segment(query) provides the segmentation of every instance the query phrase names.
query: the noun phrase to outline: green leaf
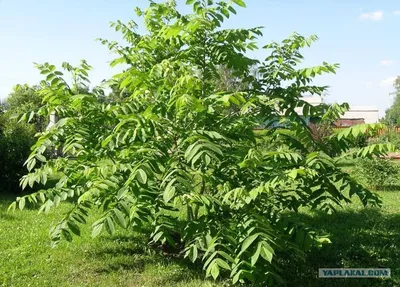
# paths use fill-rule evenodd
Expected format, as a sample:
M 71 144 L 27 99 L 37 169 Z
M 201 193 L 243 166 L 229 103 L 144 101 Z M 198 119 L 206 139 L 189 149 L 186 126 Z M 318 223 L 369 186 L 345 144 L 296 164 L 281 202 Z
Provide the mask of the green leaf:
M 45 194 L 42 192 L 40 192 L 39 195 L 39 197 L 42 203 L 45 203 L 46 199 Z
M 206 154 L 204 158 L 206 165 L 207 166 L 210 164 L 211 160 L 210 156 Z
M 63 238 L 69 242 L 73 241 L 72 240 L 72 237 L 69 231 L 65 229 L 61 229 L 61 234 Z
M 113 235 L 115 232 L 115 228 L 113 220 L 109 217 L 106 217 L 104 223 L 106 230 L 110 235 Z
M 298 174 L 297 169 L 295 169 L 291 170 L 288 174 L 288 176 L 292 178 L 292 179 L 296 179 L 297 175 Z
M 66 192 L 61 192 L 60 195 L 61 200 L 64 201 L 67 199 L 68 195 Z M 43 198 L 42 203 L 44 200 Z
M 173 186 L 167 186 L 163 194 L 163 198 L 165 203 L 168 203 L 175 195 L 176 188 Z
M 54 204 L 52 200 L 48 199 L 44 205 L 45 205 L 44 211 L 46 215 L 47 214 L 48 214 L 51 208 Z
M 188 162 L 190 162 L 193 158 L 198 152 L 199 150 L 202 146 L 201 144 L 193 144 L 189 146 L 185 153 L 185 157 Z
M 262 244 L 261 248 L 261 252 L 260 253 L 262 257 L 266 260 L 271 263 L 274 255 L 274 251 L 270 245 L 267 242 L 263 241 Z
M 33 118 L 35 114 L 33 111 L 32 112 L 31 111 L 28 119 L 27 122 L 30 123 Z
M 220 271 L 219 266 L 216 262 L 215 260 L 211 263 L 210 264 L 208 269 L 210 269 L 209 275 L 210 273 L 211 275 L 214 279 L 215 281 L 218 278 L 219 274 Z
M 260 255 L 261 249 L 261 243 L 260 241 L 255 252 L 252 256 L 251 259 L 251 265 L 254 266 L 257 262 Z
M 32 158 L 28 163 L 27 165 L 27 169 L 30 171 L 35 167 L 36 163 L 36 159 L 34 158 Z
M 77 221 L 77 222 L 82 224 L 86 224 L 86 220 L 85 219 L 82 215 L 76 213 L 72 215 L 72 218 Z
M 235 9 L 231 6 L 230 7 L 229 5 L 228 10 L 232 12 L 231 13 L 235 14 L 236 16 L 237 13 Z
M 204 147 L 206 147 L 210 150 L 211 150 L 216 153 L 222 156 L 223 156 L 223 152 L 221 150 L 217 145 L 210 143 L 206 143 L 205 142 Z
M 188 256 L 192 263 L 194 263 L 196 260 L 198 256 L 198 253 L 197 246 L 193 244 L 194 245 L 191 245 L 190 249 L 189 254 Z
M 126 87 L 132 83 L 132 79 L 129 77 L 125 78 L 121 83 L 120 88 L 122 89 Z
M 98 236 L 101 232 L 104 224 L 104 219 L 99 219 L 101 220 L 95 222 L 94 224 L 93 222 L 92 234 L 90 235 L 94 238 Z
M 18 199 L 18 205 L 20 210 L 23 210 L 25 206 L 25 197 L 22 197 Z
M 239 270 L 232 278 L 232 283 L 235 284 L 240 280 L 242 276 L 241 276 L 243 272 L 243 270 Z
M 117 223 L 122 227 L 125 228 L 127 227 L 127 223 L 124 215 L 119 209 L 114 209 L 115 218 Z
M 218 264 L 218 266 L 227 270 L 231 270 L 231 268 L 228 263 L 227 263 L 223 260 L 219 258 L 215 260 L 216 264 Z
M 244 1 L 242 0 L 233 0 L 234 3 L 242 7 L 246 7 L 246 5 Z
M 152 240 L 155 242 L 158 242 L 163 235 L 163 232 L 161 231 L 159 232 L 154 235 Z
M 74 222 L 72 220 L 68 220 L 67 223 L 68 228 L 72 231 L 75 235 L 80 236 L 80 229 L 78 225 Z
M 192 160 L 192 165 L 194 165 L 200 158 L 205 152 L 206 151 L 200 151 L 200 152 L 196 154 L 196 155 Z
M 59 205 L 61 199 L 59 195 L 56 195 L 54 198 L 54 205 L 57 206 Z
M 144 170 L 142 169 L 138 169 L 136 173 L 136 176 L 139 182 L 143 184 L 146 184 L 147 182 L 147 176 Z
M 222 10 L 221 8 L 221 13 L 227 18 L 229 18 L 230 15 L 228 10 L 223 8 Z
M 234 263 L 235 261 L 232 256 L 223 251 L 217 251 L 218 253 L 219 254 L 224 258 L 229 261 L 229 262 Z
M 242 253 L 247 250 L 250 245 L 256 240 L 259 235 L 257 232 L 256 234 L 254 234 L 246 238 L 243 242 L 241 250 Z
M 16 207 L 16 202 L 15 201 L 11 203 L 7 210 L 8 211 L 15 211 Z

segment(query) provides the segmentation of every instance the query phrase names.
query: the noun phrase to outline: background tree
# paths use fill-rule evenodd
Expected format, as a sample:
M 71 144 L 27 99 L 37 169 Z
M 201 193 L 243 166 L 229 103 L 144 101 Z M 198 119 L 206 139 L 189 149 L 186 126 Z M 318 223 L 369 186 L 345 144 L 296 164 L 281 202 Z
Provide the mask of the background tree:
M 1 192 L 10 192 L 17 193 L 22 191 L 19 185 L 19 180 L 23 175 L 27 173 L 24 163 L 27 157 L 30 153 L 30 148 L 35 142 L 35 134 L 44 130 L 48 121 L 45 117 L 32 114 L 31 124 L 20 122 L 15 118 L 18 115 L 42 107 L 42 97 L 38 94 L 39 86 L 17 85 L 6 99 L 3 105 L 2 112 L 0 112 L 0 180 L 2 184 Z
M 395 90 L 392 94 L 394 98 L 393 103 L 390 108 L 386 110 L 385 121 L 389 124 L 394 125 L 392 124 L 396 125 L 400 124 L 400 76 L 395 80 L 394 84 L 394 88 Z
M 24 84 L 26 85 L 16 85 L 6 99 L 5 105 L 6 105 L 8 113 L 11 117 L 14 116 L 25 113 L 29 111 L 36 110 L 42 106 L 42 98 L 37 91 L 41 88 L 38 86 L 31 86 Z M 43 117 L 35 116 L 30 122 L 35 125 L 37 131 L 43 131 L 48 123 L 48 119 Z
M 61 239 L 72 240 L 72 234 L 80 235 L 79 224 L 85 224 L 89 208 L 99 207 L 104 212 L 93 225 L 92 236 L 98 236 L 103 230 L 113 235 L 117 225 L 146 235 L 151 246 L 170 246 L 179 254 L 201 264 L 208 277 L 230 276 L 233 283 L 251 281 L 262 286 L 279 281 L 279 254 L 286 251 L 297 257 L 313 246 L 320 246 L 329 240 L 288 215 L 287 211 L 297 212 L 303 206 L 330 213 L 355 195 L 365 204 L 380 204 L 377 196 L 361 186 L 337 166 L 340 160 L 328 154 L 334 144 L 342 157 L 370 156 L 391 150 L 391 145 L 371 145 L 354 153 L 348 148 L 347 139 L 380 127 L 376 124 L 348 128 L 328 137 L 323 144 L 315 140 L 306 122 L 294 110 L 301 107 L 305 116 L 318 117 L 325 121 L 336 120 L 349 106 L 333 104 L 327 109 L 310 105 L 301 98 L 302 94 L 322 94 L 327 88 L 312 85 L 313 78 L 322 73 L 334 73 L 338 65 L 324 64 L 309 68 L 297 68 L 302 59 L 300 50 L 316 40 L 315 36 L 306 38 L 296 33 L 280 43 L 271 43 L 263 48 L 268 57 L 262 62 L 245 56 L 247 51 L 257 49 L 256 40 L 262 33 L 260 28 L 244 29 L 221 29 L 222 22 L 236 13 L 235 4 L 245 7 L 243 0 L 223 1 L 188 1 L 194 12 L 186 15 L 179 13 L 175 1 L 160 3 L 151 2 L 147 10 L 136 9 L 136 14 L 144 20 L 145 33 L 139 34 L 136 23 L 113 22 L 112 27 L 121 32 L 128 45 L 121 46 L 116 43 L 102 40 L 119 57 L 111 63 L 128 65 L 127 70 L 113 77 L 119 84 L 119 90 L 129 94 L 117 102 L 102 102 L 96 93 L 77 94 L 74 82 L 79 81 L 88 84 L 89 67 L 85 61 L 77 67 L 63 66 L 63 72 L 48 63 L 37 66 L 45 77 L 40 90 L 45 106 L 34 113 L 46 116 L 55 110 L 62 120 L 40 136 L 27 160 L 28 174 L 20 181 L 23 187 L 45 182 L 53 174 L 61 174 L 60 181 L 46 189 L 17 199 L 9 208 L 24 208 L 26 204 L 41 204 L 40 211 L 47 211 L 68 199 L 75 205 L 51 231 L 52 242 L 55 246 Z M 224 65 L 242 83 L 233 89 L 219 85 L 223 75 L 218 71 Z M 62 146 L 65 158 L 46 158 L 46 149 Z M 269 124 L 266 130 L 267 145 L 259 145 L 260 136 L 253 129 L 265 123 Z M 71 85 L 63 77 L 65 71 L 72 74 L 75 79 Z M 257 78 L 251 71 L 256 64 L 258 68 Z

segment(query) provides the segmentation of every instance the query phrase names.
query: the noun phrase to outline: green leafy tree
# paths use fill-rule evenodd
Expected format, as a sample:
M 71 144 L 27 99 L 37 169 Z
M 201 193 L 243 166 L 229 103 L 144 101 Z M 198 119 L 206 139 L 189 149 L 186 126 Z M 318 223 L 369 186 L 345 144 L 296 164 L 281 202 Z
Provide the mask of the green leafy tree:
M 317 39 L 314 35 L 308 39 L 295 33 L 281 43 L 272 43 L 262 48 L 268 55 L 263 62 L 245 56 L 247 51 L 257 49 L 256 40 L 262 33 L 260 29 L 221 29 L 222 22 L 236 13 L 234 4 L 245 7 L 242 0 L 212 2 L 187 0 L 194 10 L 192 14 L 184 15 L 179 12 L 174 1 L 159 4 L 152 2 L 147 10 L 136 9 L 136 14 L 144 19 L 145 34 L 138 33 L 136 23 L 113 22 L 112 27 L 121 32 L 128 45 L 122 46 L 106 40 L 100 40 L 118 55 L 111 65 L 123 64 L 130 66 L 122 73 L 115 75 L 114 80 L 120 83 L 119 89 L 130 95 L 117 102 L 102 102 L 94 92 L 76 94 L 54 65 L 46 64 L 37 66 L 45 77 L 40 92 L 46 105 L 34 113 L 42 116 L 56 110 L 62 120 L 40 136 L 27 160 L 30 173 L 20 181 L 23 187 L 46 182 L 51 174 L 63 174 L 58 183 L 47 189 L 17 199 L 9 208 L 23 208 L 27 204 L 41 204 L 40 211 L 46 212 L 68 199 L 76 204 L 51 231 L 53 246 L 61 239 L 72 240 L 72 234 L 80 235 L 80 224 L 85 224 L 89 208 L 100 207 L 104 213 L 93 225 L 92 235 L 97 236 L 103 231 L 113 234 L 118 226 L 146 234 L 153 245 L 171 245 L 192 261 L 203 265 L 207 277 L 229 276 L 233 283 L 248 281 L 263 285 L 279 281 L 279 252 L 289 252 L 298 256 L 313 246 L 320 246 L 329 240 L 285 213 L 304 207 L 330 212 L 355 195 L 365 204 L 379 204 L 379 199 L 356 182 L 336 165 L 343 158 L 365 156 L 383 153 L 391 149 L 391 145 L 377 144 L 356 151 L 349 150 L 347 142 L 351 138 L 381 127 L 381 125 L 364 125 L 343 130 L 327 137 L 323 144 L 313 138 L 312 131 L 294 109 L 301 107 L 305 116 L 320 117 L 324 122 L 339 118 L 349 105 L 332 105 L 328 109 L 312 106 L 300 98 L 302 94 L 322 94 L 327 88 L 312 85 L 312 78 L 323 73 L 334 73 L 337 65 L 326 64 L 309 68 L 297 68 L 303 57 L 299 51 Z M 217 85 L 222 65 L 232 70 L 243 85 L 232 91 Z M 79 80 L 87 83 L 89 67 L 84 61 L 80 66 L 70 69 Z M 51 159 L 44 156 L 47 148 L 62 146 L 64 157 Z M 328 154 L 333 145 L 342 157 L 334 158 Z M 253 128 L 267 124 L 265 134 L 256 133 Z M 254 66 L 258 66 L 256 78 L 253 72 Z
M 16 85 L 13 90 L 8 96 L 6 100 L 6 106 L 11 110 L 25 112 L 41 107 L 42 103 L 42 99 L 38 92 L 40 88 L 39 86 L 20 85 Z
M 42 103 L 42 98 L 38 92 L 40 88 L 39 86 L 30 86 L 26 84 L 24 85 L 16 85 L 6 99 L 5 105 L 7 109 L 9 116 L 13 117 L 20 114 L 40 108 L 43 104 Z M 37 131 L 43 131 L 48 123 L 48 119 L 42 117 L 36 116 L 29 121 L 35 125 Z
M 34 126 L 26 123 L 18 123 L 17 120 L 12 118 L 9 112 L 0 114 L 0 176 L 1 188 L 0 193 L 8 192 L 11 193 L 17 193 L 21 192 L 21 188 L 19 186 L 19 181 L 21 177 L 27 173 L 24 163 L 31 151 L 30 148 L 36 141 L 34 137 L 36 130 Z
M 24 163 L 31 151 L 30 148 L 36 141 L 34 136 L 36 132 L 41 131 L 46 127 L 47 119 L 32 114 L 31 124 L 23 123 L 19 123 L 15 118 L 16 115 L 40 108 L 42 105 L 42 99 L 38 92 L 39 86 L 17 85 L 1 105 L 0 110 L 0 180 L 2 184 L 2 188 L 0 192 L 10 192 L 15 193 L 22 192 L 18 184 L 21 177 L 27 173 Z
M 398 182 L 399 170 L 398 166 L 389 159 L 373 158 L 375 159 L 362 159 L 358 162 L 357 167 L 359 171 L 360 176 L 365 183 L 369 186 L 377 190 L 384 190 L 390 188 Z
M 395 91 L 391 94 L 395 97 L 393 103 L 390 108 L 386 110 L 385 121 L 386 122 L 392 125 L 399 125 L 400 123 L 400 76 L 395 80 L 394 85 Z

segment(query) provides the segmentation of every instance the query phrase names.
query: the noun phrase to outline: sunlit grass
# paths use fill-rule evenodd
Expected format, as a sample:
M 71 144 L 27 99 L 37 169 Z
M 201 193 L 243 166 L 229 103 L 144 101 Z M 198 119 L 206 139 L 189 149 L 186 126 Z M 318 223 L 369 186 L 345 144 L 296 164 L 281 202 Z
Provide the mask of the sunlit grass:
M 37 210 L 26 210 L 9 213 L 6 210 L 11 201 L 11 197 L 0 201 L 0 286 L 221 286 L 221 284 L 205 280 L 201 270 L 182 260 L 171 258 L 145 250 L 145 240 L 136 234 L 120 230 L 115 236 L 101 236 L 92 240 L 90 236 L 90 224 L 82 229 L 82 237 L 74 237 L 73 243 L 62 242 L 54 249 L 50 249 L 50 242 L 48 234 L 50 226 L 62 217 L 62 213 L 68 210 L 68 204 L 64 204 L 58 209 L 47 214 L 37 215 Z M 92 214 L 90 221 L 96 219 Z
M 400 286 L 400 191 L 378 191 L 383 203 L 382 209 L 370 207 L 364 208 L 359 200 L 355 200 L 350 204 L 345 205 L 343 209 L 338 210 L 336 214 L 328 215 L 318 212 L 304 211 L 300 213 L 299 217 L 310 225 L 310 227 L 328 235 L 332 242 L 321 249 L 314 249 L 307 256 L 305 261 L 296 261 L 285 267 L 285 271 L 287 275 L 288 287 L 300 281 L 304 283 L 296 286 Z M 318 268 L 391 268 L 392 277 L 388 279 L 318 279 Z

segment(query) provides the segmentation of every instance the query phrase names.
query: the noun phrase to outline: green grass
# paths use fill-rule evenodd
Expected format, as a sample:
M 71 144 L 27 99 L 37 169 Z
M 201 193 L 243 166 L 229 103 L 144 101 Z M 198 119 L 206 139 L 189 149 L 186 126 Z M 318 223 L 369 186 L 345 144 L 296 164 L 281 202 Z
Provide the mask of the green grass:
M 193 266 L 188 262 L 144 249 L 145 240 L 137 235 L 121 230 L 113 237 L 107 236 L 91 239 L 89 225 L 83 229 L 81 237 L 75 237 L 72 244 L 64 242 L 54 249 L 50 249 L 48 233 L 49 227 L 59 219 L 69 206 L 65 204 L 56 210 L 47 215 L 42 214 L 38 216 L 36 210 L 26 210 L 9 213 L 5 211 L 13 198 L 0 198 L 0 286 L 219 286 L 228 285 L 221 282 L 216 283 L 204 279 L 204 274 L 199 266 Z M 282 267 L 287 286 L 400 286 L 400 204 L 400 191 L 379 192 L 383 202 L 383 209 L 363 208 L 359 202 L 353 202 L 332 216 L 303 210 L 298 216 L 316 229 L 329 233 L 332 243 L 311 251 L 303 261 L 287 256 L 286 265 Z M 389 280 L 373 279 L 317 279 L 317 272 L 320 267 L 383 268 L 391 268 L 392 276 Z M 95 218 L 92 213 L 91 220 Z
M 83 228 L 81 237 L 74 237 L 73 243 L 62 242 L 57 248 L 51 249 L 48 234 L 50 226 L 57 221 L 68 208 L 68 204 L 64 204 L 58 209 L 48 214 L 37 215 L 37 210 L 25 210 L 7 214 L 6 209 L 11 202 L 11 198 L 0 198 L 0 286 L 158 286 L 222 286 L 222 283 L 215 283 L 205 279 L 201 269 L 184 261 L 145 250 L 145 241 L 137 235 L 124 231 L 120 231 L 112 237 L 108 236 L 101 236 L 92 240 L 90 236 L 90 227 Z
M 382 208 L 364 208 L 359 201 L 355 201 L 351 204 L 346 205 L 343 209 L 332 215 L 328 215 L 318 212 L 302 211 L 299 216 L 313 228 L 329 234 L 332 243 L 326 245 L 321 249 L 313 249 L 307 256 L 306 261 L 291 260 L 290 265 L 285 267 L 284 272 L 287 276 L 288 286 L 400 286 L 400 191 L 383 191 L 378 193 L 381 197 L 383 202 Z M 318 268 L 391 268 L 391 279 L 317 279 Z

